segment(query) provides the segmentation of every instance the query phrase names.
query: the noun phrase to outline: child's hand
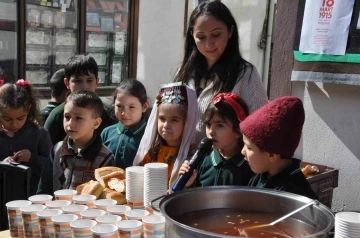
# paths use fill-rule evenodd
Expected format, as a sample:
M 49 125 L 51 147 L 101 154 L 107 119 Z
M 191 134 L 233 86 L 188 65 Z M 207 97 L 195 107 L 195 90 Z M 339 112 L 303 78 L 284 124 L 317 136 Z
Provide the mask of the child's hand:
M 189 163 L 189 161 L 187 160 L 185 160 L 179 170 L 178 176 L 179 174 L 179 176 L 184 174 L 184 173 L 188 172 L 190 168 Z M 186 188 L 190 187 L 194 182 L 198 173 L 197 170 L 193 170 L 193 172 L 187 183 L 185 185 Z
M 3 162 L 7 162 L 8 163 L 12 162 L 16 162 L 12 156 L 9 156 L 3 160 Z
M 187 160 L 185 160 L 179 170 L 178 174 L 179 176 L 184 174 L 184 173 L 188 172 L 190 168 L 189 163 L 189 161 Z
M 19 151 L 15 153 L 14 154 L 13 158 L 14 158 L 16 162 L 28 162 L 30 160 L 31 156 L 31 152 L 28 150 L 24 149 L 24 150 Z

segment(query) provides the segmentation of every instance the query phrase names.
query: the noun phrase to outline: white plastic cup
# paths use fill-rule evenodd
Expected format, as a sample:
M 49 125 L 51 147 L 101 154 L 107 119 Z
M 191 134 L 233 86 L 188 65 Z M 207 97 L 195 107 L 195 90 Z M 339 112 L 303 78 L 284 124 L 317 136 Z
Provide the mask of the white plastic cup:
M 58 209 L 62 210 L 63 208 L 64 207 L 70 205 L 71 203 L 70 201 L 60 200 L 56 200 L 52 201 L 49 201 L 44 204 L 46 205 L 48 209 Z
M 55 237 L 73 237 L 73 231 L 70 225 L 72 221 L 78 220 L 78 216 L 77 216 L 73 214 L 63 214 L 56 216 L 52 217 L 52 220 L 54 224 L 55 233 Z
M 137 220 L 124 220 L 120 221 L 116 224 L 118 228 L 118 234 L 120 238 L 127 237 L 136 238 L 140 238 L 142 234 L 142 222 Z
M 83 219 L 81 220 L 76 220 L 71 222 L 70 225 L 72 229 L 74 234 L 74 238 L 92 238 L 92 233 L 91 228 L 96 225 L 97 225 L 97 222 L 93 220 L 87 219 Z
M 146 216 L 148 216 L 151 214 L 147 211 L 142 209 L 132 209 L 134 210 L 130 210 L 126 212 L 125 211 L 125 216 L 126 216 L 128 220 L 135 220 L 142 221 L 142 218 Z
M 111 206 L 107 207 L 107 212 L 110 214 L 114 215 L 118 215 L 122 217 L 122 220 L 125 220 L 126 219 L 125 212 L 130 210 L 132 209 L 128 206 L 124 205 L 113 205 L 115 206 Z
M 97 208 L 105 211 L 105 212 L 107 211 L 107 207 L 112 206 L 117 204 L 117 201 L 112 199 L 99 199 L 94 202 L 95 208 Z
M 98 223 L 99 224 L 109 224 L 116 225 L 117 222 L 122 220 L 121 216 L 108 214 L 104 214 L 106 215 L 99 216 L 95 219 Z
M 41 194 L 37 195 L 34 195 L 29 197 L 28 200 L 32 202 L 32 204 L 40 204 L 45 205 L 46 203 L 47 202 L 52 200 L 53 198 L 53 196 L 45 194 Z
M 53 222 L 51 218 L 54 216 L 55 216 L 59 215 L 63 213 L 63 211 L 59 209 L 48 209 L 41 211 L 37 212 L 37 214 L 39 218 L 40 231 L 41 237 L 55 237 L 55 233 L 54 226 Z
M 63 210 L 65 214 L 73 214 L 78 216 L 79 218 L 81 215 L 80 213 L 86 210 L 88 210 L 88 207 L 84 205 L 72 204 L 64 207 L 63 206 Z
M 54 192 L 55 198 L 57 200 L 66 200 L 72 202 L 74 196 L 77 195 L 77 191 L 72 189 L 61 189 L 63 190 L 58 190 Z
M 20 209 L 22 213 L 23 224 L 25 237 L 39 237 L 40 235 L 40 229 L 39 218 L 37 214 L 37 212 L 42 211 L 46 209 L 46 206 L 41 204 L 34 204 L 26 206 L 25 206 Z
M 133 201 L 127 200 L 127 205 L 132 209 L 143 209 L 144 207 L 144 201 Z
M 6 203 L 5 205 L 7 208 L 9 227 L 11 237 L 24 237 L 24 231 L 23 227 L 22 214 L 20 209 L 25 206 L 31 205 L 33 203 L 32 202 L 25 200 L 16 200 Z
M 96 199 L 96 196 L 92 195 L 77 195 L 73 197 L 73 200 L 75 204 L 85 205 L 89 207 L 87 208 L 94 208 L 94 203 Z
M 94 220 L 99 216 L 104 215 L 107 213 L 103 210 L 99 209 L 90 209 L 86 210 L 80 213 L 81 218 L 84 219 L 89 219 Z
M 151 216 L 147 216 L 142 219 L 143 224 L 144 238 L 165 238 L 165 218 L 164 216 L 152 215 Z
M 100 238 L 118 238 L 117 233 L 118 228 L 114 225 L 106 224 L 99 224 L 101 225 L 96 225 L 93 227 L 91 229 L 93 233 L 93 237 Z

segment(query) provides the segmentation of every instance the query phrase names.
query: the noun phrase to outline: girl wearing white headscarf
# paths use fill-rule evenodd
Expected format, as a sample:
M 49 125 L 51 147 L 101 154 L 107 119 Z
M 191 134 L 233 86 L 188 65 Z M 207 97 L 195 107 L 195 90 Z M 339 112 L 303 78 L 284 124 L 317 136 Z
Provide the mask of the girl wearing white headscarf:
M 154 104 L 144 134 L 140 143 L 139 148 L 135 157 L 133 165 L 143 165 L 152 162 L 163 162 L 169 165 L 168 177 L 170 188 L 176 180 L 179 169 L 184 161 L 189 155 L 190 146 L 195 142 L 197 111 L 197 99 L 195 91 L 189 87 L 181 83 L 170 83 L 162 86 Z

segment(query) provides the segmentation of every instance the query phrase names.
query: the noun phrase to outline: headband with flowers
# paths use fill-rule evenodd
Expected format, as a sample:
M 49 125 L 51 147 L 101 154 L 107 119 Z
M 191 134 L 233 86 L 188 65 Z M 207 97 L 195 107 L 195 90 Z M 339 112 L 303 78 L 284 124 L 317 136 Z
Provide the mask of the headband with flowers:
M 159 93 L 156 98 L 157 105 L 159 105 L 163 103 L 168 103 L 179 104 L 183 102 L 187 102 L 184 100 L 186 99 L 185 94 L 186 96 L 186 90 L 182 83 L 172 83 L 164 86 L 160 89 Z
M 28 81 L 21 79 L 19 79 L 16 83 L 16 85 L 22 87 L 26 89 L 29 84 Z
M 235 100 L 240 99 L 240 97 L 232 93 L 220 93 L 216 95 L 213 100 L 213 104 L 215 105 L 221 101 L 223 100 L 225 101 L 232 107 L 236 114 L 240 122 L 244 120 L 247 117 L 245 112 L 241 105 Z

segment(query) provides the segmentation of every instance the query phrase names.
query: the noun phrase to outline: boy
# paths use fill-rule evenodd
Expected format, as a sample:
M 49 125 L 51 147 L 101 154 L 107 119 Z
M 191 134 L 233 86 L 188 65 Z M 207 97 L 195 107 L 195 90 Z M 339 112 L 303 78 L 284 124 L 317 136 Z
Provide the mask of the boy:
M 300 160 L 292 158 L 300 140 L 305 117 L 303 105 L 300 99 L 296 97 L 288 96 L 276 99 L 260 108 L 240 123 L 240 128 L 243 134 L 244 145 L 242 152 L 249 164 L 253 172 L 257 174 L 249 181 L 249 186 L 261 188 L 268 188 L 285 191 L 305 196 L 310 198 L 317 199 L 308 182 L 300 169 Z
M 98 67 L 96 61 L 90 56 L 76 55 L 70 58 L 65 68 L 65 75 L 64 82 L 66 86 L 72 93 L 81 90 L 85 90 L 95 92 L 98 85 L 99 80 L 98 75 Z M 53 144 L 63 140 L 66 135 L 63 126 L 64 103 L 54 109 L 50 114 L 45 123 L 44 127 L 48 130 L 52 140 Z M 101 118 L 102 122 L 96 131 L 99 135 L 104 128 L 116 123 L 116 121 L 110 117 L 108 110 L 104 110 Z
M 102 142 L 100 135 L 94 132 L 101 125 L 101 115 L 103 111 L 103 104 L 100 98 L 94 92 L 88 91 L 79 91 L 71 93 L 64 103 L 64 113 L 63 126 L 67 135 L 63 141 L 59 142 L 52 148 L 50 158 L 47 162 L 42 172 L 37 194 L 47 194 L 52 195 L 54 191 L 62 189 L 75 189 L 78 185 L 94 179 L 94 169 L 114 164 L 113 155 Z
M 44 124 L 46 120 L 49 115 L 54 108 L 58 106 L 64 102 L 69 93 L 69 91 L 64 83 L 65 73 L 64 69 L 60 69 L 51 77 L 50 82 L 51 98 L 46 107 L 41 110 L 42 122 Z

